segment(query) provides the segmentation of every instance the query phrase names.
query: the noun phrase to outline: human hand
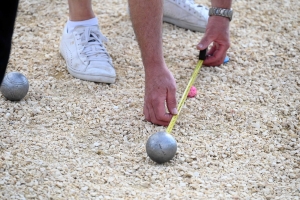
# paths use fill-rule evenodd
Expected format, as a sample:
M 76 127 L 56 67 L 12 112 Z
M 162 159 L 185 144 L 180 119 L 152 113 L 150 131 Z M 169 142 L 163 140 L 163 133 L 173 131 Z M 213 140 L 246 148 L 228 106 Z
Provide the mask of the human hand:
M 197 46 L 197 49 L 201 50 L 205 49 L 213 42 L 212 46 L 209 50 L 207 54 L 207 56 L 203 63 L 204 65 L 209 66 L 217 66 L 221 65 L 224 61 L 226 54 L 227 51 L 230 46 L 229 29 L 229 22 L 230 22 L 227 18 L 219 16 L 211 16 L 209 18 L 205 34 L 200 42 Z
M 163 64 L 163 67 L 159 67 L 155 69 L 155 67 L 152 68 L 148 67 L 149 70 L 145 72 L 145 89 L 144 104 L 144 108 L 143 112 L 146 120 L 158 125 L 167 126 L 171 119 L 174 114 L 177 114 L 176 91 L 176 85 L 174 77 L 165 64 Z M 166 110 L 165 103 L 167 105 L 168 113 Z

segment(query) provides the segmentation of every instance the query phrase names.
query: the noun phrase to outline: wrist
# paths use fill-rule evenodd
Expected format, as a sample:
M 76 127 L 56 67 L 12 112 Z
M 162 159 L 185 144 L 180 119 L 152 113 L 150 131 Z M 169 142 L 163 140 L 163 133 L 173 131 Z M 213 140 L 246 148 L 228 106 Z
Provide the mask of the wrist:
M 150 79 L 151 80 L 155 79 L 160 76 L 165 76 L 164 74 L 168 73 L 169 70 L 168 69 L 165 63 L 161 63 L 163 64 L 156 64 L 144 65 L 145 76 L 145 80 L 147 83 Z
M 231 9 L 232 1 L 233 0 L 211 0 L 211 6 L 213 7 L 227 9 Z
M 151 72 L 155 71 L 153 72 L 159 71 L 163 68 L 167 67 L 166 66 L 164 59 L 165 58 L 157 58 L 158 57 L 151 59 L 152 58 L 147 59 L 149 58 L 144 58 L 143 61 L 144 69 L 147 74 L 147 72 Z

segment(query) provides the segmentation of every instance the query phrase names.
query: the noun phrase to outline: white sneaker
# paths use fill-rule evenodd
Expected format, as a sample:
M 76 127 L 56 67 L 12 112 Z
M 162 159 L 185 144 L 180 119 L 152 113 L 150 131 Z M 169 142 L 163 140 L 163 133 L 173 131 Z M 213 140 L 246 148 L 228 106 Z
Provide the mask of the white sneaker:
M 65 60 L 66 60 L 67 68 L 70 74 L 77 78 L 84 80 L 96 82 L 110 83 L 114 83 L 116 78 L 115 70 L 113 66 L 112 61 L 103 44 L 107 40 L 100 31 L 98 26 L 78 26 L 70 33 L 64 30 L 61 40 L 60 47 L 60 51 Z
M 194 0 L 164 0 L 163 13 L 163 21 L 166 22 L 170 23 L 182 28 L 188 29 L 194 31 L 205 32 L 206 27 L 208 20 L 209 15 L 209 11 L 208 8 L 194 3 Z

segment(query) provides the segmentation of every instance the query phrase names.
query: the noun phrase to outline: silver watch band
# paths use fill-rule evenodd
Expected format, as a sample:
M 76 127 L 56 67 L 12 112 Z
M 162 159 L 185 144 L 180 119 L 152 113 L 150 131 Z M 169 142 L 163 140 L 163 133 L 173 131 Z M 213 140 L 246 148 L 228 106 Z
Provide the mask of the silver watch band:
M 228 9 L 220 8 L 213 7 L 209 9 L 209 16 L 220 16 L 228 18 L 230 22 L 232 19 L 233 13 L 232 9 Z

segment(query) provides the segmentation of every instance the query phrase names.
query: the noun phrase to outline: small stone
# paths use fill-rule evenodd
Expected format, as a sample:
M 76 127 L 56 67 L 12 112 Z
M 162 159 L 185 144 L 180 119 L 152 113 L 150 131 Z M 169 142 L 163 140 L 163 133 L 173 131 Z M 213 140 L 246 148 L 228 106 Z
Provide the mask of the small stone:
M 88 190 L 88 186 L 85 186 L 80 189 L 83 191 L 87 191 Z

